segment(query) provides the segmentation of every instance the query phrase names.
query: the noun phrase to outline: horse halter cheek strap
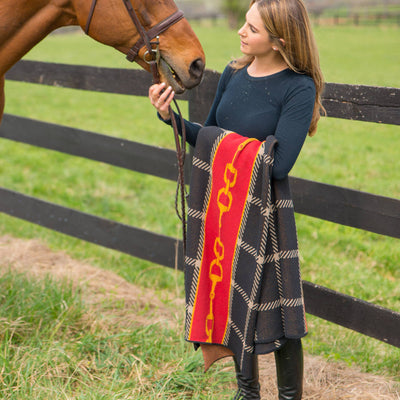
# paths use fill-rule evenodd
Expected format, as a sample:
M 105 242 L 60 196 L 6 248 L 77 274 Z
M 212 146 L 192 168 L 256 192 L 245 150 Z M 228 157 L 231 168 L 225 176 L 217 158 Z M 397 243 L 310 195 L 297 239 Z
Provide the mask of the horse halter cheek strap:
M 141 48 L 145 45 L 147 49 L 143 59 L 150 67 L 153 77 L 153 83 L 159 83 L 160 80 L 157 66 L 160 58 L 159 47 L 159 35 L 184 17 L 184 13 L 180 10 L 175 11 L 174 13 L 162 21 L 146 31 L 140 21 L 130 1 L 131 0 L 122 0 L 140 36 L 140 38 L 132 48 L 128 52 L 126 57 L 128 61 L 132 62 L 136 59 Z M 186 155 L 186 135 L 184 121 L 178 105 L 174 98 L 174 103 L 177 109 L 180 119 L 182 133 L 180 143 L 177 124 L 174 114 L 170 106 L 169 110 L 175 138 L 178 166 L 178 183 L 175 206 L 178 217 L 181 219 L 183 232 L 183 248 L 185 254 L 186 244 L 186 227 L 185 204 L 186 193 L 185 193 L 184 170 L 184 163 Z M 85 28 L 85 33 L 88 34 L 91 22 L 97 2 L 97 0 L 93 0 L 91 6 Z M 178 211 L 177 203 L 179 190 L 180 188 L 181 206 L 181 212 Z M 156 38 L 155 42 L 151 41 Z

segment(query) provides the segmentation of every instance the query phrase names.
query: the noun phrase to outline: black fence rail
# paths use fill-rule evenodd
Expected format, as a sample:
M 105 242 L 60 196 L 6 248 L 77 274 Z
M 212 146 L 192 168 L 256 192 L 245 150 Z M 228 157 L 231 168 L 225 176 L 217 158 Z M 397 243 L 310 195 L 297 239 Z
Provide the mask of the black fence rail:
M 178 257 L 178 268 L 182 270 L 182 242 L 178 239 L 161 235 L 44 201 L 0 187 L 0 212 L 46 227 L 50 229 L 135 256 L 165 266 L 174 268 Z M 176 157 L 174 151 L 67 127 L 10 115 L 5 115 L 0 128 L 0 137 L 105 163 L 175 181 L 177 174 Z M 290 177 L 296 212 L 310 216 L 400 239 L 400 200 L 292 177 Z M 146 96 L 151 81 L 149 74 L 141 70 L 114 69 L 46 63 L 29 61 L 21 61 L 6 74 L 6 79 L 69 88 L 139 96 Z M 364 301 L 309 282 L 303 281 L 306 312 L 400 348 L 400 313 Z M 324 93 L 324 105 L 330 117 L 400 125 L 400 89 L 336 84 L 329 83 Z M 204 121 L 214 96 L 219 76 L 216 72 L 206 71 L 202 84 L 179 98 L 189 101 L 189 119 L 200 122 Z M 188 167 L 186 174 L 191 174 Z

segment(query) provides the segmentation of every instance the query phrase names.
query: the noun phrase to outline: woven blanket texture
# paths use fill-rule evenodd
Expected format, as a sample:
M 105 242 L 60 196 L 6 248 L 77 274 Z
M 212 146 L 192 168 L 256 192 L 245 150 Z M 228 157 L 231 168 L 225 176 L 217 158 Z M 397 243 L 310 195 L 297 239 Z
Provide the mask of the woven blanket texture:
M 208 343 L 225 346 L 233 352 L 244 376 L 252 376 L 252 355 L 269 353 L 281 347 L 288 338 L 301 338 L 307 334 L 298 252 L 297 235 L 288 178 L 281 180 L 270 179 L 276 142 L 274 136 L 268 136 L 265 142 L 260 142 L 217 127 L 205 127 L 200 130 L 194 154 L 189 198 L 187 244 L 185 260 L 186 317 L 185 326 L 185 339 L 194 343 L 196 348 L 202 343 Z

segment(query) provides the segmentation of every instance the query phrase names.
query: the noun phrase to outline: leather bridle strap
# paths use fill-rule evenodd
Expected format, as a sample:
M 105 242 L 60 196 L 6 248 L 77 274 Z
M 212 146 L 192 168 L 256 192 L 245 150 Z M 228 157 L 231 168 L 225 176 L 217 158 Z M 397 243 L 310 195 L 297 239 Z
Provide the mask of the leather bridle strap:
M 166 30 L 172 25 L 176 23 L 184 17 L 184 13 L 180 10 L 175 11 L 174 13 L 162 21 L 146 31 L 140 21 L 130 1 L 131 0 L 122 0 L 140 36 L 140 38 L 132 48 L 127 52 L 127 58 L 130 62 L 134 61 L 142 47 L 145 45 L 150 54 L 152 50 L 151 41 Z M 97 3 L 97 0 L 93 0 L 91 6 L 85 28 L 85 33 L 88 34 L 90 26 Z
M 85 34 L 88 34 L 90 25 L 92 20 L 95 8 L 97 4 L 97 0 L 93 0 L 91 6 L 88 16 L 88 18 L 85 27 Z
M 157 65 L 158 51 L 158 41 L 156 50 L 154 50 L 152 40 L 184 17 L 184 12 L 177 10 L 167 18 L 146 31 L 140 21 L 130 1 L 131 0 L 122 0 L 140 36 L 140 38 L 132 48 L 128 52 L 126 57 L 131 63 L 136 59 L 141 48 L 145 45 L 151 60 L 144 59 L 145 62 L 149 64 L 153 77 L 154 84 L 160 82 Z M 178 216 L 182 220 L 183 236 L 183 247 L 185 255 L 186 243 L 186 226 L 185 197 L 186 199 L 184 176 L 184 165 L 186 149 L 186 135 L 184 121 L 178 105 L 174 98 L 174 102 L 180 118 L 182 131 L 181 144 L 179 141 L 178 128 L 172 108 L 168 107 L 171 118 L 175 138 L 178 164 L 178 183 L 175 208 Z M 97 3 L 97 0 L 93 0 L 91 6 L 85 28 L 85 33 L 88 34 L 90 26 Z M 181 214 L 179 213 L 177 205 L 179 189 L 180 189 L 181 205 Z
M 140 35 L 140 39 L 138 41 L 129 51 L 126 58 L 130 61 L 133 62 L 137 56 L 140 49 L 145 45 L 147 49 L 151 53 L 151 40 L 158 36 L 172 25 L 179 21 L 184 17 L 184 13 L 180 10 L 178 10 L 168 17 L 153 27 L 146 31 L 141 24 L 129 0 L 123 0 L 124 3 Z
M 175 141 L 178 166 L 178 172 L 177 185 L 175 199 L 175 207 L 176 213 L 182 223 L 183 247 L 183 254 L 186 255 L 186 244 L 187 240 L 186 229 L 186 194 L 185 185 L 184 166 L 186 155 L 186 130 L 183 117 L 175 97 L 173 100 L 179 116 L 181 127 L 181 142 L 179 142 L 179 132 L 175 115 L 170 105 L 169 108 L 169 112 L 173 129 Z M 179 212 L 178 205 L 178 198 L 180 194 L 180 198 L 181 212 Z

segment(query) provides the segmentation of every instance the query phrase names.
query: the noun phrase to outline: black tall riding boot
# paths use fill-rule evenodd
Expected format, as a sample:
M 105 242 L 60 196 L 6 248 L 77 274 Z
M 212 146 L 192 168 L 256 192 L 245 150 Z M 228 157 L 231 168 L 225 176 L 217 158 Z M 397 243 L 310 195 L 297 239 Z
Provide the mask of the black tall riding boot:
M 288 339 L 284 346 L 275 352 L 275 357 L 277 376 L 277 380 L 279 395 L 279 400 L 299 400 L 302 398 L 303 382 L 303 355 L 301 339 Z
M 253 360 L 253 370 L 254 372 L 252 378 L 247 378 L 242 375 L 240 371 L 240 367 L 234 358 L 236 374 L 238 390 L 233 400 L 260 400 L 260 388 L 259 379 L 258 360 L 256 355 L 254 355 Z

